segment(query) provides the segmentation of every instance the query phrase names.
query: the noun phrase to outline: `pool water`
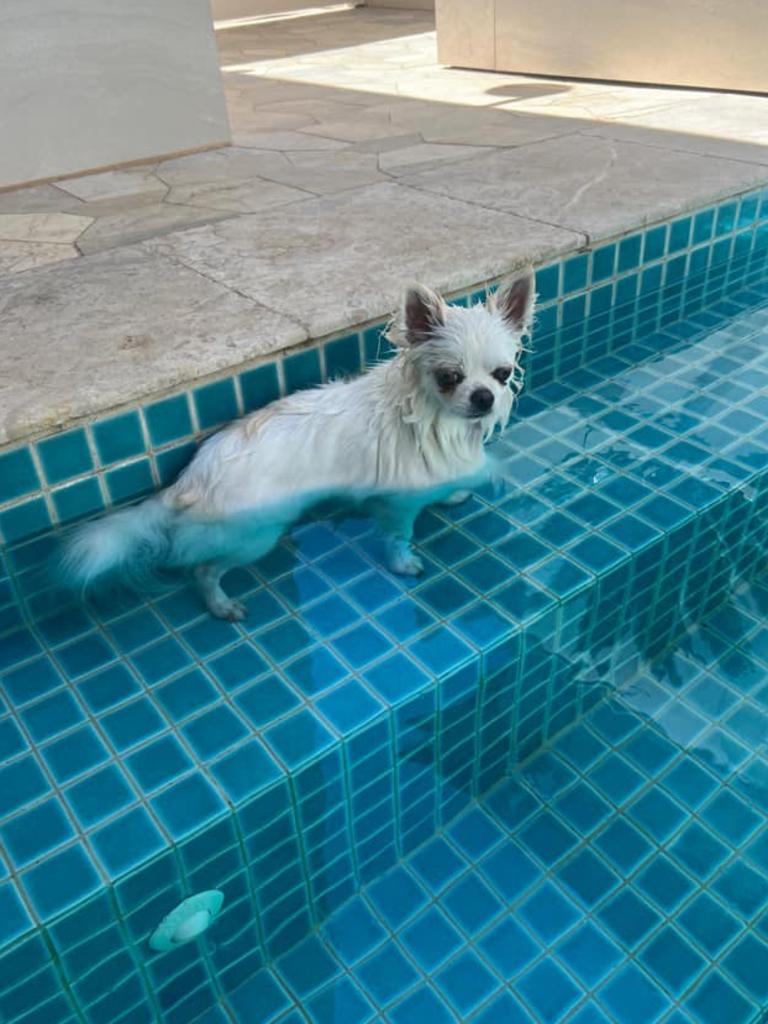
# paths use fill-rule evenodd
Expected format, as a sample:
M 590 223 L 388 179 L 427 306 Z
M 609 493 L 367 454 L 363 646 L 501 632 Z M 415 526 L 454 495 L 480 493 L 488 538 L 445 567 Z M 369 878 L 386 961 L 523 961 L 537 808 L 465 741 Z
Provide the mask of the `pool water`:
M 738 1024 L 759 1021 L 768 998 L 768 656 L 768 581 L 743 586 L 724 607 L 687 633 L 676 648 L 599 705 L 458 818 L 452 825 L 338 911 L 320 931 L 237 991 L 207 1022 L 304 1021 L 355 1024 L 375 1020 L 412 1024 L 470 1021 L 480 1024 L 596 1024 L 600 1022 Z

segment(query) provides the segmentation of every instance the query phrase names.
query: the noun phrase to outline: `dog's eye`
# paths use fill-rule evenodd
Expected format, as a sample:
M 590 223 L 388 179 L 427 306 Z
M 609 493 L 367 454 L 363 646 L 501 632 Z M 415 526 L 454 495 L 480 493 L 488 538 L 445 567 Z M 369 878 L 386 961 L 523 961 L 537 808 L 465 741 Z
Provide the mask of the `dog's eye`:
M 512 371 L 511 367 L 503 366 L 505 367 L 500 367 L 493 371 L 492 377 L 502 385 L 507 383 Z
M 450 391 L 454 389 L 463 381 L 464 377 L 461 372 L 454 370 L 438 370 L 435 374 L 435 378 L 438 386 L 441 391 Z

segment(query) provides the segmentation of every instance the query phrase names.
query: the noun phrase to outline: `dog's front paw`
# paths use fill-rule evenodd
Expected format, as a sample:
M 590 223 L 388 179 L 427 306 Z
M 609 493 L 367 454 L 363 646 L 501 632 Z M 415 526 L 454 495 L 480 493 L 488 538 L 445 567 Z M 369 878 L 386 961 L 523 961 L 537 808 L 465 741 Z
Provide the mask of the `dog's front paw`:
M 233 599 L 224 599 L 209 603 L 208 607 L 210 612 L 214 617 L 231 622 L 236 622 L 241 621 L 247 617 L 247 607 L 243 602 Z
M 424 569 L 424 565 L 420 557 L 411 552 L 408 555 L 392 560 L 390 564 L 390 568 L 393 573 L 406 576 L 417 576 L 423 573 Z
M 446 498 L 441 504 L 448 507 L 462 504 L 471 497 L 471 492 L 467 490 L 459 490 Z
M 400 541 L 391 543 L 388 554 L 388 562 L 390 570 L 397 575 L 412 576 L 419 576 L 424 570 L 424 565 L 420 557 L 415 553 L 407 542 Z

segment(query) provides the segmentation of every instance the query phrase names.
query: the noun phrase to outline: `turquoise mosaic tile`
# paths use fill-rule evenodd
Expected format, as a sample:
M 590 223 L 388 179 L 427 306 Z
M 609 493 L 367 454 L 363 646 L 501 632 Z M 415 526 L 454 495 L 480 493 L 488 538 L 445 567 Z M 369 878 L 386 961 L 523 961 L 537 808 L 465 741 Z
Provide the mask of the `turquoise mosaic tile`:
M 200 427 L 203 430 L 225 423 L 237 417 L 239 411 L 234 382 L 231 378 L 208 384 L 194 389 L 194 402 Z
M 56 512 L 59 523 L 67 524 L 105 509 L 105 504 L 97 477 L 87 477 L 64 487 L 58 488 L 52 492 L 53 505 Z
M 37 448 L 39 457 L 48 483 L 54 484 L 86 472 L 93 468 L 93 462 L 89 449 L 86 432 L 82 429 L 76 429 L 52 437 L 40 442 Z
M 380 324 L 362 331 L 362 335 L 364 359 L 366 366 L 372 366 L 394 354 L 395 349 L 387 340 L 384 333 L 385 324 Z
M 197 447 L 194 442 L 189 441 L 157 453 L 155 459 L 159 484 L 163 486 L 170 484 L 191 459 Z
M 299 389 L 313 386 L 320 383 L 322 379 L 321 373 L 320 354 L 317 349 L 308 349 L 295 355 L 287 356 L 284 360 L 284 368 L 286 391 L 290 393 Z
M 186 395 L 178 395 L 173 397 L 150 404 L 144 408 L 144 415 L 148 426 L 149 436 L 152 444 L 159 447 L 168 442 L 188 436 L 193 432 L 192 421 L 189 408 L 188 400 Z
M 241 391 L 243 398 L 244 411 L 248 412 L 261 407 L 277 399 L 281 395 L 276 363 L 270 363 L 242 373 L 239 377 Z
M 41 496 L 20 503 L 14 504 L 0 511 L 0 529 L 7 544 L 26 538 L 31 537 L 50 529 L 52 521 L 46 502 Z
M 101 464 L 106 465 L 143 453 L 145 449 L 145 444 L 139 416 L 137 412 L 128 412 L 99 422 L 93 426 L 93 435 L 96 448 Z
M 326 377 L 330 380 L 349 375 L 359 373 L 361 369 L 360 342 L 358 334 L 352 334 L 327 343 L 325 349 Z
M 143 496 L 151 492 L 154 488 L 155 483 L 153 478 L 151 465 L 149 459 L 141 459 L 106 473 L 106 482 L 111 504 L 116 504 Z
M 40 482 L 29 448 L 20 448 L 9 452 L 0 456 L 0 502 L 7 502 L 39 489 Z

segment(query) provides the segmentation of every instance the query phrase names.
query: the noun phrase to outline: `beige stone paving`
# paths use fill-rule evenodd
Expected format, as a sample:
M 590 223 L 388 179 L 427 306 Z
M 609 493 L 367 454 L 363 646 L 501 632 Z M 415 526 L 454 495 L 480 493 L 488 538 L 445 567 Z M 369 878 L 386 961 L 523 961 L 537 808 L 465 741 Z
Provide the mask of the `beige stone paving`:
M 46 269 L 45 274 L 19 273 L 7 276 L 2 283 L 0 334 L 3 340 L 3 371 L 0 375 L 0 439 L 11 440 L 55 429 L 74 420 L 186 383 L 191 366 L 200 377 L 217 373 L 234 364 L 251 361 L 277 348 L 299 344 L 307 335 L 297 323 L 186 268 L 160 258 L 137 246 L 125 246 L 87 258 L 88 273 L 72 278 L 64 264 Z M 5 344 L 14 337 L 18 344 Z
M 433 23 L 425 12 L 361 8 L 221 30 L 218 38 L 233 139 L 232 147 L 0 194 L 0 358 L 27 388 L 27 408 L 0 424 L 0 443 L 119 403 L 210 374 L 323 332 L 350 327 L 388 313 L 407 277 L 418 277 L 440 288 L 459 288 L 504 272 L 525 258 L 550 255 L 768 180 L 768 97 L 537 78 L 444 68 L 436 65 Z M 238 331 L 252 314 L 255 340 L 242 344 L 211 315 L 200 318 L 206 345 L 180 345 L 179 325 L 192 326 L 185 308 L 196 278 L 203 292 L 215 286 L 212 310 L 229 294 L 237 305 Z M 148 333 L 153 337 L 142 366 L 123 359 L 119 338 Z M 56 325 L 53 310 L 35 298 L 49 290 L 68 297 L 67 316 Z M 111 361 L 120 367 L 120 386 L 97 393 L 81 371 L 103 384 Z M 91 320 L 107 310 L 120 329 L 94 332 Z M 141 302 L 120 280 L 126 268 L 143 289 Z M 56 346 L 68 351 L 60 365 L 39 357 Z M 126 249 L 126 265 L 106 251 Z M 68 358 L 79 346 L 83 359 Z
M 695 153 L 651 147 L 633 142 L 578 134 L 544 141 L 537 145 L 499 151 L 482 160 L 463 161 L 403 178 L 406 185 L 577 231 L 592 239 L 608 237 L 664 217 L 671 217 L 689 207 L 692 196 L 719 197 L 766 181 L 768 166 L 713 157 L 703 159 Z
M 324 197 L 305 204 L 291 204 L 191 231 L 171 234 L 144 243 L 144 248 L 194 270 L 206 278 L 228 286 L 300 324 L 309 337 L 321 337 L 369 321 L 390 311 L 407 285 L 422 276 L 425 265 L 430 267 L 429 277 L 450 292 L 467 287 L 467 273 L 486 281 L 529 259 L 540 260 L 578 246 L 585 236 L 510 214 L 387 182 Z
M 0 214 L 0 240 L 48 243 L 69 243 L 79 237 L 92 221 L 91 217 L 55 212 L 37 212 L 33 213 L 20 213 Z
M 160 199 L 167 191 L 167 187 L 152 171 L 142 167 L 123 171 L 112 171 L 62 180 L 57 184 L 57 188 L 85 202 L 149 196 Z

